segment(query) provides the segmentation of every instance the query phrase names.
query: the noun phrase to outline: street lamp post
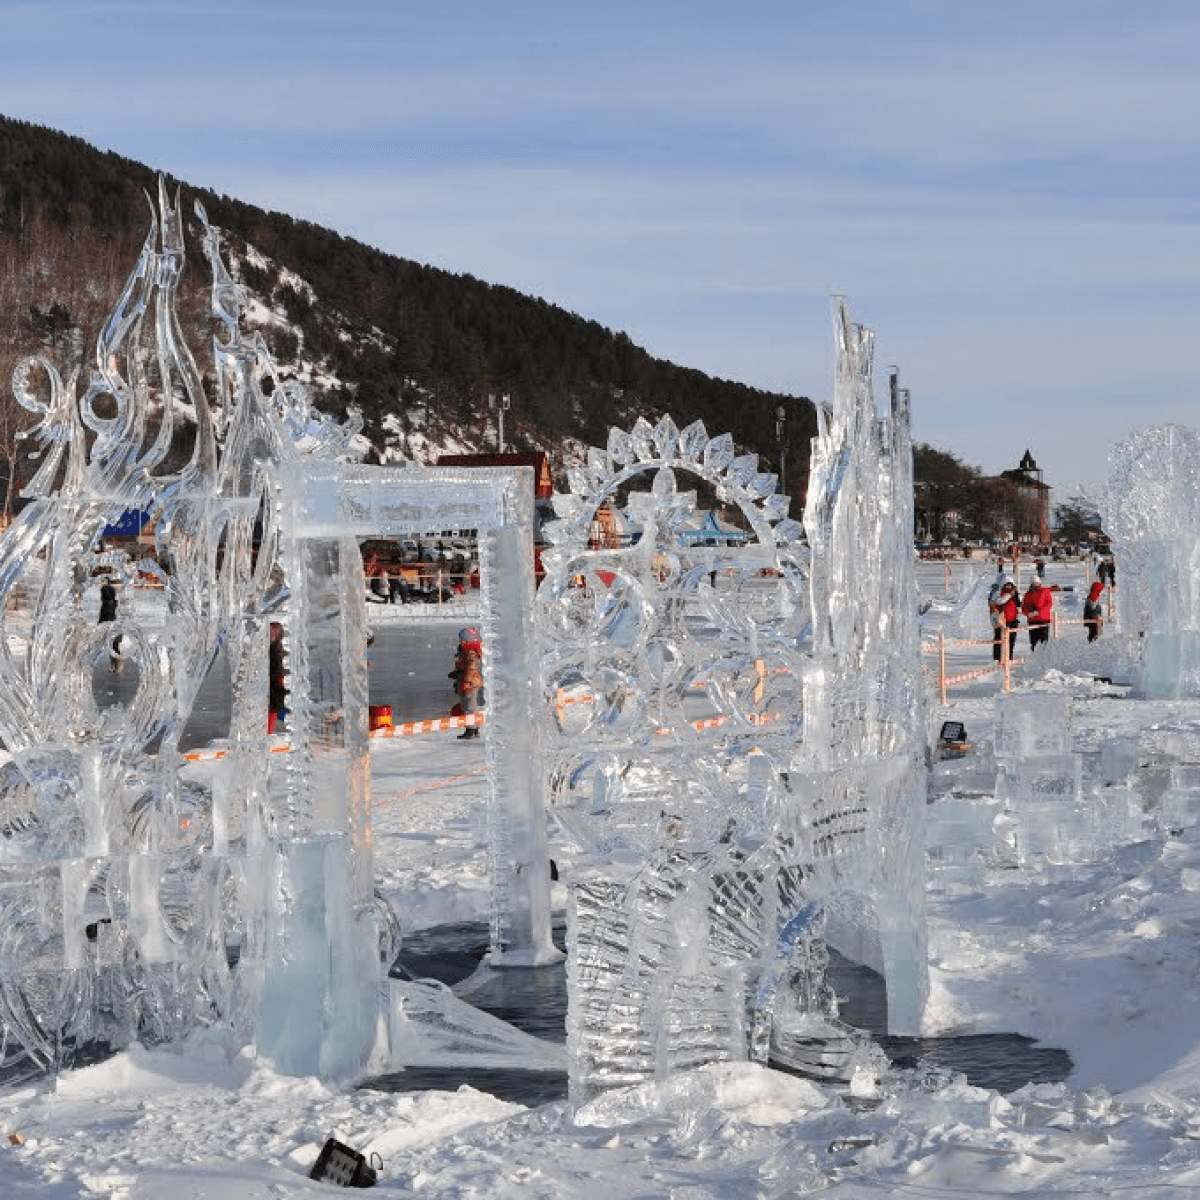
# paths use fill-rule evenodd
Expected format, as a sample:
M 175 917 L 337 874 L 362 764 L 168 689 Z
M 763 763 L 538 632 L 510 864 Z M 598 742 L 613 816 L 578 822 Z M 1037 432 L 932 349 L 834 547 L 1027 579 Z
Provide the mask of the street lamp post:
M 510 408 L 510 395 L 506 393 L 498 397 L 493 393 L 489 393 L 488 399 L 489 407 L 497 413 L 498 431 L 498 453 L 504 453 L 504 412 Z
M 786 484 L 785 463 L 787 443 L 786 436 L 786 408 L 780 404 L 777 408 L 776 437 L 779 448 L 779 490 L 780 494 L 786 494 Z

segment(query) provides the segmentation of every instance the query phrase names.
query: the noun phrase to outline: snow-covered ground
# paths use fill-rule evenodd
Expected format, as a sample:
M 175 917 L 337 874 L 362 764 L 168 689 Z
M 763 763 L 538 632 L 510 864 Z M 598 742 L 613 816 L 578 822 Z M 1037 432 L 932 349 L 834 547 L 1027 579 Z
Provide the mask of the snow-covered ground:
M 395 1093 L 330 1089 L 313 1080 L 282 1077 L 249 1051 L 232 1064 L 203 1043 L 174 1051 L 132 1051 L 38 1087 L 0 1095 L 0 1197 L 236 1200 L 330 1194 L 306 1175 L 328 1135 L 381 1157 L 380 1191 L 436 1197 L 758 1198 L 820 1192 L 841 1197 L 947 1197 L 995 1194 L 1162 1197 L 1200 1194 L 1200 830 L 1171 831 L 1153 817 L 1165 773 L 1200 748 L 1200 704 L 1139 700 L 1114 676 L 1111 685 L 1072 661 L 1084 641 L 1081 627 L 1066 626 L 1059 647 L 1014 671 L 1014 690 L 1068 694 L 1074 702 L 1073 747 L 1084 754 L 1087 794 L 1099 795 L 1094 766 L 1106 739 L 1137 738 L 1138 758 L 1131 789 L 1145 810 L 1145 824 L 1089 863 L 1033 867 L 999 853 L 963 874 L 931 869 L 929 883 L 931 995 L 927 1034 L 1016 1032 L 1069 1052 L 1075 1069 L 1065 1083 L 1030 1085 L 1004 1096 L 934 1072 L 889 1074 L 876 1099 L 851 1105 L 835 1091 L 756 1065 L 726 1065 L 606 1097 L 573 1113 L 564 1101 L 528 1109 L 477 1091 Z M 377 874 L 409 930 L 484 917 L 488 904 L 481 815 L 485 789 L 481 745 L 442 733 L 376 743 L 373 753 Z M 976 754 L 938 767 L 934 804 L 979 794 L 980 767 L 992 735 L 1000 677 L 989 673 L 954 687 L 943 709 L 931 692 L 930 734 L 947 718 L 964 722 Z M 958 649 L 964 668 L 989 664 L 987 646 Z M 942 611 L 948 634 L 965 641 L 964 614 Z M 921 569 L 929 593 L 941 587 L 941 566 Z M 1062 587 L 1083 570 L 1069 564 L 1051 569 Z

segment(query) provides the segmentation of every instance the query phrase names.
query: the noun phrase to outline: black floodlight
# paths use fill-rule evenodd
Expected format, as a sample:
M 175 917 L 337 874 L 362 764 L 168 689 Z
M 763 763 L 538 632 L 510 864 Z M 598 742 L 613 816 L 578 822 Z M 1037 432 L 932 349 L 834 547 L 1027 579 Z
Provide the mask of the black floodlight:
M 322 1149 L 309 1175 L 312 1180 L 330 1182 L 342 1187 L 358 1187 L 362 1188 L 374 1186 L 377 1180 L 377 1169 L 359 1152 L 330 1137 Z M 378 1154 L 372 1154 L 372 1159 L 378 1159 Z M 379 1158 L 380 1169 L 383 1162 Z
M 955 721 L 945 721 L 942 726 L 938 741 L 951 744 L 963 743 L 968 741 L 963 723 Z

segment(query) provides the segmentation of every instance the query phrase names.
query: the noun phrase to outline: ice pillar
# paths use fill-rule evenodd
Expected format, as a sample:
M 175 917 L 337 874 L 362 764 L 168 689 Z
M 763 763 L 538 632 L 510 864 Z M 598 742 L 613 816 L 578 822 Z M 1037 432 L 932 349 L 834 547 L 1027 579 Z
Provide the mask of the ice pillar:
M 480 537 L 481 573 L 486 626 L 484 664 L 490 792 L 488 831 L 492 882 L 491 961 L 492 966 L 535 966 L 562 959 L 551 938 L 550 881 L 539 746 L 537 634 L 534 621 L 532 520 L 513 517 Z M 510 503 L 520 509 L 532 503 L 519 495 L 532 489 L 514 488 Z
M 327 1079 L 351 1079 L 362 1071 L 372 1048 L 377 1023 L 380 969 L 374 925 L 364 612 L 361 560 L 355 538 L 339 531 L 336 482 L 325 470 L 306 477 L 283 548 L 284 571 L 293 591 L 284 622 L 290 677 L 289 735 L 292 778 L 275 816 L 279 850 L 270 884 L 267 962 L 258 1030 L 258 1048 L 290 1074 L 315 1074 Z

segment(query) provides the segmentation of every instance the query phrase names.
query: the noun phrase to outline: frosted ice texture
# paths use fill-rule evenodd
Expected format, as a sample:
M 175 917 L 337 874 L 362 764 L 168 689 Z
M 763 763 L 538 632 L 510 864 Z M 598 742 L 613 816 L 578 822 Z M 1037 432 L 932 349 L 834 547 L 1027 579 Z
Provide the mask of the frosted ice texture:
M 1179 425 L 1160 425 L 1141 430 L 1111 448 L 1109 476 L 1103 508 L 1104 528 L 1110 537 L 1118 567 L 1118 581 L 1123 626 L 1132 632 L 1144 632 L 1140 689 L 1150 697 L 1176 698 L 1200 696 L 1200 432 Z
M 119 303 L 98 339 L 95 364 L 83 392 L 42 356 L 23 360 L 13 377 L 16 398 L 40 419 L 34 434 L 43 463 L 24 493 L 31 501 L 0 540 L 0 736 L 11 758 L 0 770 L 0 1030 L 7 1077 L 68 1065 L 83 1042 L 172 1042 L 207 1027 L 232 1049 L 252 1041 L 283 1070 L 341 1080 L 360 1075 L 368 1063 L 399 1065 L 389 1030 L 411 1049 L 417 1026 L 396 1017 L 421 1005 L 383 977 L 399 948 L 399 922 L 373 891 L 364 614 L 358 537 L 457 526 L 481 530 L 493 865 L 493 952 L 527 964 L 553 958 L 535 721 L 532 646 L 532 489 L 529 471 L 393 471 L 356 465 L 358 421 L 340 425 L 312 411 L 303 387 L 280 379 L 261 339 L 240 328 L 245 299 L 221 259 L 218 235 L 197 205 L 213 279 L 212 399 L 180 331 L 174 298 L 184 259 L 182 219 L 160 186 L 159 209 Z M 223 646 L 230 666 L 231 728 L 223 759 L 191 763 L 180 754 L 180 738 L 206 673 Z M 273 618 L 284 625 L 290 677 L 286 741 L 267 747 L 267 631 Z M 103 531 L 128 509 L 144 510 L 155 537 L 155 555 L 141 560 L 102 544 Z M 118 663 L 136 683 L 131 701 L 101 706 L 92 680 Z M 101 583 L 114 578 L 125 596 L 114 622 L 96 623 Z M 190 458 L 180 470 L 164 466 L 176 432 L 192 431 Z
M 1071 752 L 1074 707 L 1069 696 L 1033 693 L 997 697 L 995 704 L 995 756 L 1001 759 L 1018 759 L 1049 755 L 1062 755 Z
M 1139 740 L 1137 735 L 1118 735 L 1108 736 L 1100 748 L 1100 762 L 1101 780 L 1106 785 L 1127 785 L 1138 767 L 1139 761 Z
M 1200 825 L 1200 764 L 1176 763 L 1170 766 L 1168 785 L 1162 797 L 1160 823 L 1163 829 L 1169 831 L 1179 831 Z
M 798 914 L 832 904 L 854 945 L 887 973 L 893 1027 L 916 1033 L 926 993 L 923 898 L 924 733 L 913 576 L 911 463 L 907 395 L 896 392 L 890 419 L 876 421 L 863 336 L 838 309 L 842 362 L 837 404 L 822 424 L 809 503 L 811 559 L 784 499 L 751 456 L 737 456 L 728 435 L 711 439 L 700 422 L 680 431 L 668 417 L 619 431 L 568 475 L 570 493 L 557 496 L 538 608 L 547 712 L 547 790 L 556 818 L 589 857 L 571 882 L 568 1033 L 572 1099 L 702 1062 L 765 1054 L 775 1005 L 826 1017 L 821 936 L 792 940 Z M 689 475 L 704 481 L 744 518 L 746 543 L 702 548 L 684 534 L 699 525 L 695 493 L 679 485 Z M 626 539 L 595 549 L 597 512 L 615 507 Z M 778 962 L 798 953 L 781 994 Z

